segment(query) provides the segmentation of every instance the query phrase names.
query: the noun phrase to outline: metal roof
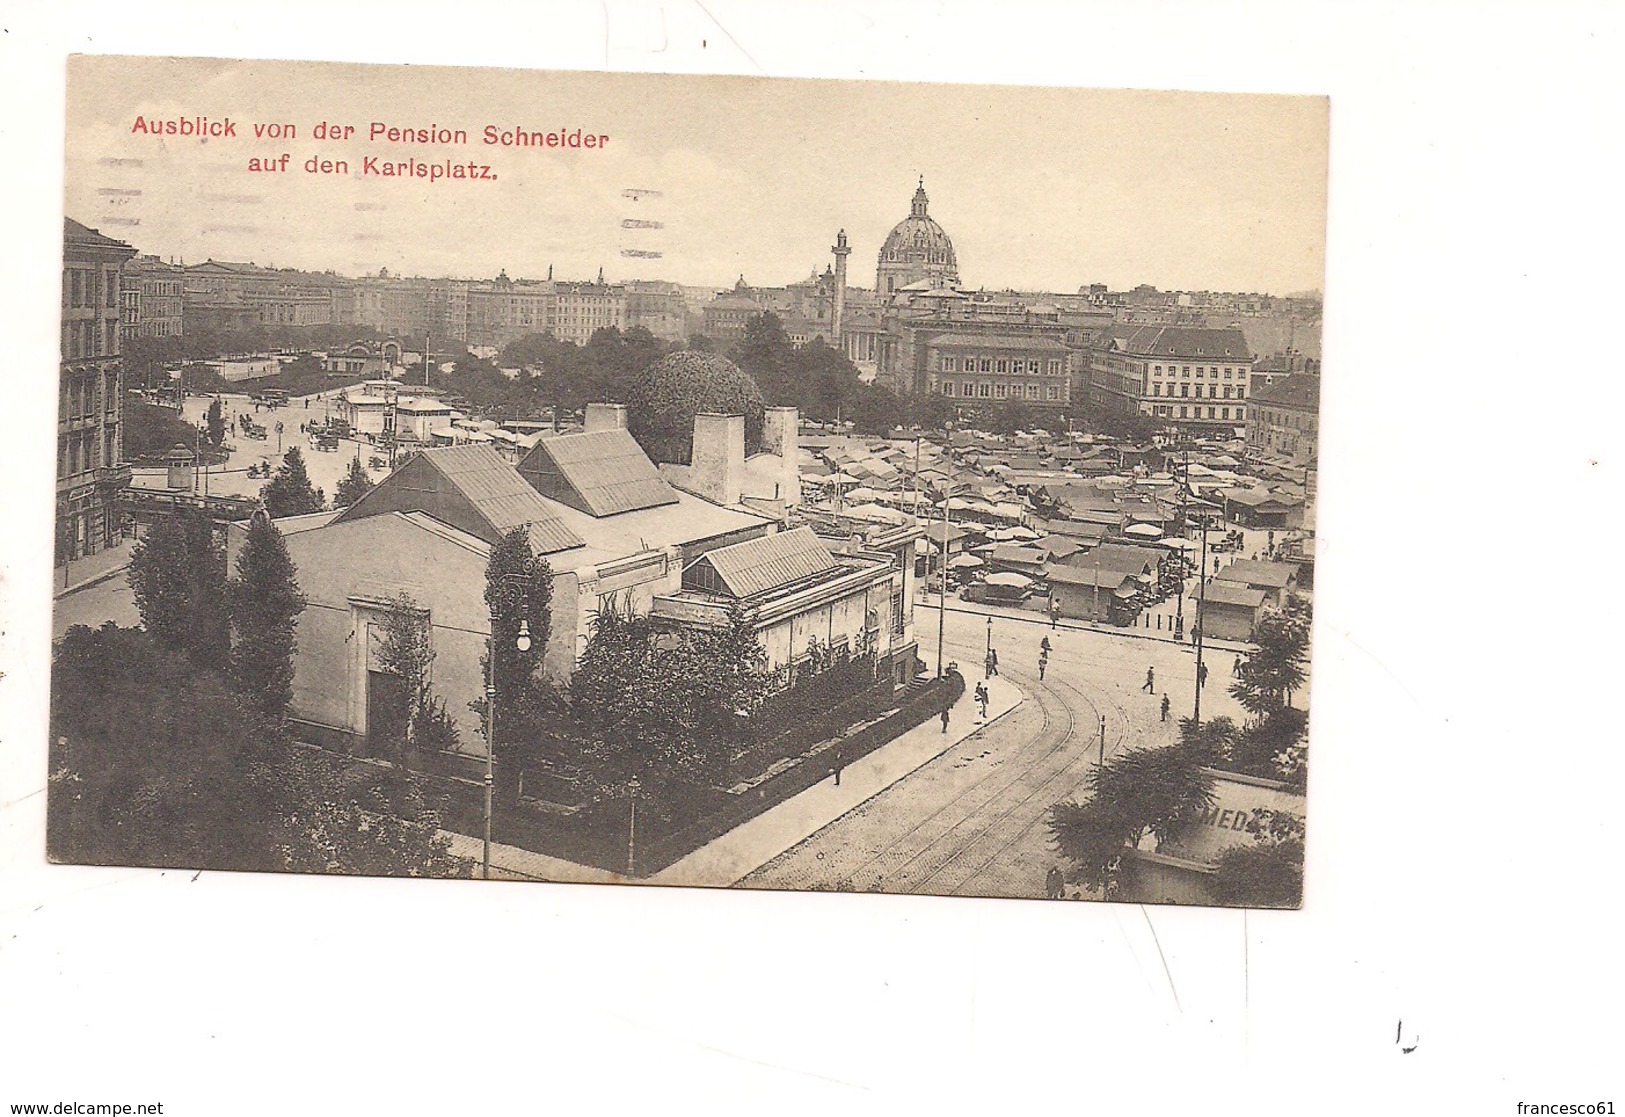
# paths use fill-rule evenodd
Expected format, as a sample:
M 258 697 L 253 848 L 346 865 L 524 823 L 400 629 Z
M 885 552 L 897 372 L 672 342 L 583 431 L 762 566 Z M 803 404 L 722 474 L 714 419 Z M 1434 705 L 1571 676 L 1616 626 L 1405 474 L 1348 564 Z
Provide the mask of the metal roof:
M 609 429 L 540 440 L 519 464 L 519 473 L 541 494 L 597 517 L 677 503 L 676 493 L 660 475 L 643 450 L 625 429 Z
M 807 526 L 794 529 L 710 551 L 695 562 L 709 564 L 731 595 L 737 598 L 749 597 L 834 568 L 836 564 L 829 550 Z
M 528 523 L 531 546 L 537 553 L 546 554 L 582 546 L 585 542 L 566 526 L 540 496 L 496 450 L 485 444 L 421 450 L 420 457 L 450 481 L 500 535 Z

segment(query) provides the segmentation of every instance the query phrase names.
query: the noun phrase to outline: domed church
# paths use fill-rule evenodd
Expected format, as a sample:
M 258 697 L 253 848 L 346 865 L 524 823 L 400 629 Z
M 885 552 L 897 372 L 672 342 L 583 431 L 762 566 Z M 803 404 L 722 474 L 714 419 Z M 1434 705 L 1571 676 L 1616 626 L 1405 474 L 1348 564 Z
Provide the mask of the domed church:
M 875 294 L 882 305 L 891 303 L 896 292 L 910 284 L 927 281 L 934 286 L 955 287 L 959 282 L 956 257 L 951 240 L 943 227 L 928 215 L 928 200 L 922 177 L 913 198 L 909 216 L 895 226 L 887 237 L 878 258 Z

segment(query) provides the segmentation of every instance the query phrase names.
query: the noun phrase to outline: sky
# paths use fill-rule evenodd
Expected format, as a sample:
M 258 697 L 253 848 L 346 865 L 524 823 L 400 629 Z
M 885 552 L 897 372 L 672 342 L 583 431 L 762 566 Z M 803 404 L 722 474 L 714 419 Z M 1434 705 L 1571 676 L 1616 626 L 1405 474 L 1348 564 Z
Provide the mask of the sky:
M 850 238 L 849 284 L 872 286 L 876 252 L 924 177 L 932 215 L 953 238 L 962 283 L 974 288 L 1073 291 L 1083 284 L 1286 293 L 1323 287 L 1328 101 L 1310 97 L 333 64 L 79 56 L 70 60 L 66 147 L 66 213 L 159 257 L 194 263 L 210 258 L 334 272 L 541 278 L 665 279 L 691 285 L 784 284 L 825 268 L 838 229 Z M 495 180 L 431 180 L 365 173 L 366 160 L 488 166 Z M 608 135 L 602 148 L 505 147 L 481 142 L 487 125 L 503 130 Z M 137 133 L 136 122 L 201 118 L 234 123 L 234 138 Z M 371 141 L 373 124 L 404 129 L 463 129 L 467 144 Z M 348 174 L 306 173 L 308 159 L 344 160 Z M 347 141 L 315 138 L 322 122 L 356 129 Z M 293 124 L 295 137 L 257 136 L 252 125 Z M 249 161 L 287 155 L 286 170 L 253 170 Z

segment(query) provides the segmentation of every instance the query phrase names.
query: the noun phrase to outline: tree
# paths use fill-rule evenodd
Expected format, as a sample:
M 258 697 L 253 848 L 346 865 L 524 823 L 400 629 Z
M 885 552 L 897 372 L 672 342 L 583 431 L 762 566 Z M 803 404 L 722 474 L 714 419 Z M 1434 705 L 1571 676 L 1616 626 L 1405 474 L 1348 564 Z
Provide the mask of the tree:
M 525 526 L 509 531 L 493 545 L 488 559 L 484 597 L 491 619 L 491 640 L 481 666 L 497 693 L 498 709 L 496 745 L 500 747 L 534 732 L 547 713 L 559 705 L 549 685 L 538 676 L 551 635 L 552 571 L 547 561 L 533 552 Z M 489 734 L 488 705 L 483 699 L 475 705 Z M 522 630 L 529 638 L 528 648 L 518 647 Z
M 217 398 L 212 401 L 206 413 L 207 440 L 214 446 L 219 447 L 224 443 L 225 426 L 221 401 Z
M 196 440 L 196 429 L 179 418 L 175 409 L 132 399 L 126 402 L 124 413 L 124 456 L 133 461 L 163 457 L 178 444 L 191 450 Z
M 161 648 L 186 653 L 200 664 L 216 666 L 226 661 L 231 643 L 226 595 L 226 563 L 224 549 L 215 538 L 213 522 L 204 511 L 184 507 L 154 525 L 133 550 L 127 574 L 143 626 Z
M 1021 400 L 1008 399 L 983 412 L 982 422 L 993 432 L 1010 435 L 1023 430 L 1029 430 L 1038 425 L 1038 418 L 1036 413 L 1028 404 Z
M 413 788 L 379 784 L 375 767 L 351 764 L 290 746 L 253 703 L 235 690 L 226 674 L 200 666 L 158 644 L 148 632 L 108 625 L 96 630 L 77 625 L 65 634 L 55 649 L 51 703 L 51 747 L 47 839 L 53 861 L 243 870 L 351 872 L 390 875 L 454 875 L 459 870 L 433 817 Z
M 238 688 L 256 702 L 261 712 L 274 723 L 281 723 L 292 699 L 296 620 L 307 604 L 296 583 L 296 567 L 289 556 L 282 535 L 267 516 L 257 514 L 250 520 L 245 543 L 237 561 L 237 575 L 228 586 L 228 598 L 235 639 L 231 657 L 231 675 Z
M 790 373 L 795 350 L 778 316 L 769 311 L 748 318 L 742 337 L 732 352 L 733 362 L 760 387 L 764 397 L 775 404 L 783 403 L 790 390 Z
M 1291 703 L 1291 695 L 1306 684 L 1311 618 L 1309 603 L 1301 599 L 1290 598 L 1282 610 L 1267 610 L 1260 619 L 1254 634 L 1255 647 L 1244 656 L 1238 666 L 1236 679 L 1230 686 L 1230 692 L 1255 719 L 1261 720 Z
M 665 357 L 648 367 L 627 396 L 628 429 L 654 462 L 688 464 L 691 458 L 694 417 L 700 413 L 745 415 L 747 455 L 760 450 L 764 415 L 764 395 L 754 380 L 726 358 L 684 350 Z
M 1213 778 L 1204 768 L 1221 757 L 1236 728 L 1227 718 L 1204 723 L 1183 719 L 1180 740 L 1171 746 L 1131 750 L 1094 769 L 1086 782 L 1092 794 L 1087 802 L 1066 801 L 1056 805 L 1050 813 L 1050 832 L 1061 853 L 1073 864 L 1074 878 L 1108 895 L 1125 845 L 1137 846 L 1148 832 L 1160 842 L 1172 839 L 1183 826 L 1209 808 L 1214 801 Z
M 432 646 L 432 632 L 427 613 L 404 591 L 390 605 L 384 615 L 377 654 L 380 669 L 403 680 L 403 700 L 398 707 L 379 710 L 385 723 L 377 727 L 379 737 L 389 741 L 394 750 L 392 760 L 406 768 L 411 750 L 446 751 L 456 747 L 458 734 L 441 698 L 434 697 L 430 688 L 430 671 L 435 655 Z
M 361 465 L 358 458 L 352 458 L 345 476 L 336 487 L 334 501 L 336 508 L 348 508 L 358 501 L 372 489 L 373 485 L 367 472 Z
M 308 476 L 302 454 L 298 446 L 293 446 L 285 453 L 283 463 L 272 478 L 261 489 L 261 499 L 273 519 L 322 511 L 325 505 L 325 497 L 321 490 L 313 486 Z
M 589 777 L 604 788 L 620 787 L 633 776 L 651 784 L 651 792 L 686 781 L 714 783 L 726 772 L 729 760 L 751 726 L 750 719 L 776 684 L 748 613 L 735 607 L 723 628 L 678 639 L 662 639 L 648 619 L 632 613 L 625 603 L 610 599 L 592 618 L 590 638 L 570 685 L 570 709 L 585 738 L 590 762 Z
M 1216 860 L 1217 869 L 1211 885 L 1215 900 L 1226 905 L 1253 907 L 1295 907 L 1301 904 L 1305 825 L 1303 817 L 1289 813 L 1260 808 L 1254 810 L 1246 829 L 1254 836 L 1254 844 L 1235 846 L 1222 851 Z

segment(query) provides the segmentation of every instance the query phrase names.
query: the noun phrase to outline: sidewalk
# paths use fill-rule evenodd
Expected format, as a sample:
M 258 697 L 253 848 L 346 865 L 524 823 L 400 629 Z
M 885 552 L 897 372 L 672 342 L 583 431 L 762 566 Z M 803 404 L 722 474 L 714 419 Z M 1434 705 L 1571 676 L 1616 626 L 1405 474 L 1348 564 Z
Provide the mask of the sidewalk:
M 67 567 L 68 586 L 62 586 L 63 575 L 54 571 L 53 598 L 58 599 L 105 581 L 122 573 L 128 567 L 134 541 L 124 540 L 95 554 L 74 560 Z
M 729 887 L 776 856 L 823 828 L 1017 707 L 1026 696 L 1016 685 L 998 676 L 988 682 L 990 698 L 988 719 L 977 720 L 971 695 L 978 679 L 967 678 L 967 690 L 952 709 L 948 733 L 943 734 L 939 718 L 932 718 L 843 769 L 839 787 L 829 778 L 733 829 L 649 878 L 650 883 L 691 886 Z
M 619 874 L 555 857 L 493 842 L 491 849 L 491 879 L 541 881 L 568 883 L 624 883 L 627 879 Z M 471 862 L 471 876 L 480 878 L 483 861 L 483 838 L 442 830 L 440 835 L 450 838 L 452 855 Z

